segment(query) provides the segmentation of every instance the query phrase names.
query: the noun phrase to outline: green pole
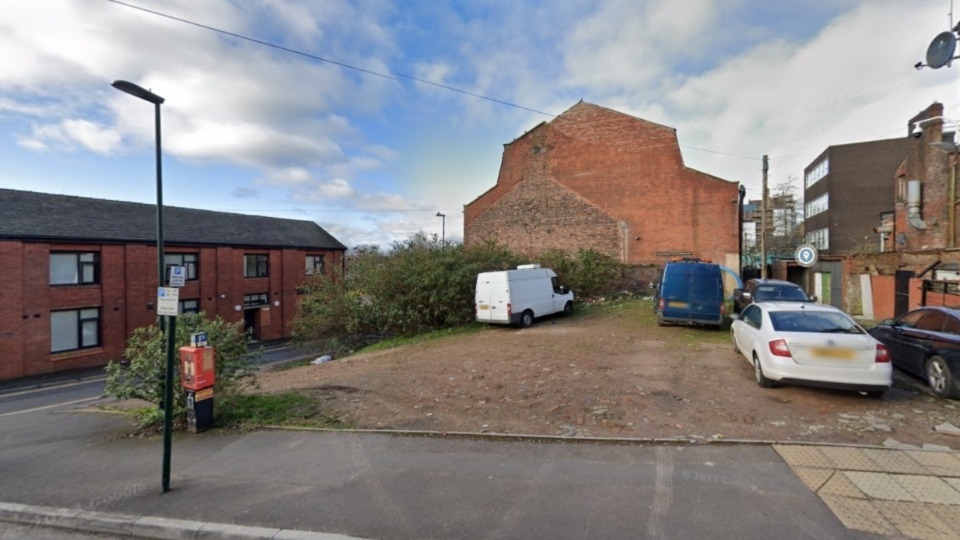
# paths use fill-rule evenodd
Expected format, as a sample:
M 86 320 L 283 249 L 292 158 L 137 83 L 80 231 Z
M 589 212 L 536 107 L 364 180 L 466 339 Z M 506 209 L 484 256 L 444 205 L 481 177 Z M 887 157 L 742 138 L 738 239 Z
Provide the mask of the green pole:
M 166 315 L 166 363 L 164 409 L 163 448 L 162 489 L 164 493 L 170 491 L 171 447 L 172 440 L 173 400 L 174 356 L 176 325 L 176 317 Z

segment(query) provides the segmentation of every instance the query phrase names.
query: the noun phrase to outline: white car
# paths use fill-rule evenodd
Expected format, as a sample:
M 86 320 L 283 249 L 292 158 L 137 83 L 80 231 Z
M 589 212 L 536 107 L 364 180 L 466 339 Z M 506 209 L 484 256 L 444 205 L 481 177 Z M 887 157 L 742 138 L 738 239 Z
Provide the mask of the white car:
M 820 304 L 777 302 L 763 302 L 748 305 L 732 323 L 731 332 L 735 351 L 740 352 L 754 368 L 756 380 L 761 387 L 769 388 L 781 383 L 855 390 L 879 397 L 892 385 L 892 367 L 886 346 L 876 340 L 846 314 L 835 307 Z

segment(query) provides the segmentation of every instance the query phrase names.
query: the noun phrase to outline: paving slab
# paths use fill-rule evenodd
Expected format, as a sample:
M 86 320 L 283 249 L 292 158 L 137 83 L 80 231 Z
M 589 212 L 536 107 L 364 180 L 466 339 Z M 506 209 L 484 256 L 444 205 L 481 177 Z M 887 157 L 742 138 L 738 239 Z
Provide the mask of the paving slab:
M 820 495 L 832 495 L 855 498 L 866 499 L 866 495 L 850 481 L 843 471 L 836 471 L 817 493 Z
M 805 467 L 791 467 L 795 473 L 811 491 L 817 492 L 835 473 L 834 470 Z
M 960 493 L 943 480 L 934 476 L 904 475 L 893 475 L 895 481 L 906 489 L 917 501 L 937 504 L 954 505 L 960 505 Z M 960 513 L 960 507 L 955 510 Z
M 876 534 L 890 536 L 898 534 L 897 530 L 870 501 L 833 495 L 823 495 L 822 499 L 844 525 L 850 529 Z
M 925 466 L 929 472 L 939 475 L 946 475 L 960 477 L 960 458 L 956 457 L 953 453 L 932 451 L 905 451 L 906 454 L 919 463 Z
M 845 473 L 854 485 L 869 498 L 893 501 L 917 501 L 903 486 L 896 482 L 892 475 L 881 473 L 850 471 Z
M 953 529 L 926 506 L 919 503 L 884 501 L 875 501 L 874 504 L 886 520 L 890 523 L 902 534 L 912 538 L 927 540 L 955 540 L 958 536 L 958 532 Z
M 918 474 L 927 474 L 927 468 L 912 458 L 905 452 L 901 450 L 891 449 L 862 449 L 862 453 L 879 466 L 881 471 L 889 473 Z
M 860 471 L 869 471 L 880 472 L 884 470 L 880 465 L 869 458 L 860 448 L 848 447 L 822 447 L 818 449 L 832 465 L 834 469 Z
M 792 467 L 796 466 L 829 469 L 833 469 L 833 463 L 816 446 L 798 445 L 774 445 L 774 448 L 781 457 Z

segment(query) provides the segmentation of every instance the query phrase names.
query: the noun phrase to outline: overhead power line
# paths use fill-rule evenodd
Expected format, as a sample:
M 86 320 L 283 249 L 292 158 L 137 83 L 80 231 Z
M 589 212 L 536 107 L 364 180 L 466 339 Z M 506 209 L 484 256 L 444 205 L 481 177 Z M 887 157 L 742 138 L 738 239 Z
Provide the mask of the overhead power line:
M 290 53 L 313 60 L 330 64 L 369 75 L 399 82 L 402 78 L 409 80 L 510 107 L 554 118 L 559 115 L 542 111 L 514 103 L 410 75 L 402 73 L 384 73 L 356 66 L 284 46 L 271 42 L 237 33 L 154 10 L 131 4 L 120 0 L 106 0 L 114 4 L 217 33 L 223 35 Z M 760 161 L 760 158 L 740 155 L 714 150 L 680 144 L 685 148 L 741 159 Z
M 399 82 L 401 78 L 489 101 L 503 105 L 555 118 L 556 114 L 549 113 L 473 92 L 423 79 L 412 75 L 400 73 L 388 74 L 366 69 L 283 46 L 270 42 L 236 33 L 175 16 L 116 0 L 106 0 L 112 3 L 161 17 L 197 27 L 242 40 L 265 46 L 318 61 L 335 65 L 347 69 Z

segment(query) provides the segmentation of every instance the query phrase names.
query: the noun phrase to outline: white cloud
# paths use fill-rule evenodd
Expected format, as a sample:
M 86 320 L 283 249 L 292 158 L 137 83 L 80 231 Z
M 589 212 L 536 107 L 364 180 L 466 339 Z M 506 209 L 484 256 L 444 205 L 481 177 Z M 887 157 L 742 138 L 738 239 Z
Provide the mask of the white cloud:
M 45 150 L 50 148 L 49 143 L 56 143 L 55 146 L 70 150 L 74 149 L 79 146 L 97 154 L 109 155 L 115 152 L 120 145 L 121 139 L 118 132 L 84 119 L 67 119 L 57 124 L 42 125 L 34 127 L 32 137 L 19 139 L 22 147 L 30 149 Z

